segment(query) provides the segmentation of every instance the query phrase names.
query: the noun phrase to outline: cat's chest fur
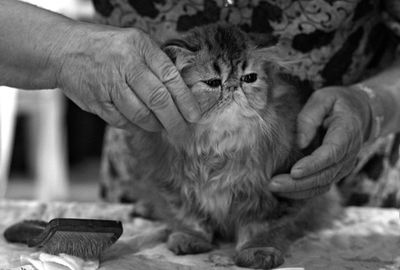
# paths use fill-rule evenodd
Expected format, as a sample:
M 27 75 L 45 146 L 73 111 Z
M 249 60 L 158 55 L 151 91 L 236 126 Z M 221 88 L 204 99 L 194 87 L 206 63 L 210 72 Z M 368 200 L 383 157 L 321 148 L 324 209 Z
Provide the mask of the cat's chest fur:
M 192 157 L 189 159 L 182 159 L 177 162 L 178 165 L 172 172 L 174 179 L 181 179 L 179 191 L 185 212 L 192 212 L 202 216 L 216 225 L 220 227 L 225 227 L 244 220 L 253 219 L 257 217 L 264 218 L 276 203 L 275 199 L 266 189 L 270 178 L 268 161 L 264 158 L 260 157 L 260 153 L 248 150 L 228 155 L 207 155 Z

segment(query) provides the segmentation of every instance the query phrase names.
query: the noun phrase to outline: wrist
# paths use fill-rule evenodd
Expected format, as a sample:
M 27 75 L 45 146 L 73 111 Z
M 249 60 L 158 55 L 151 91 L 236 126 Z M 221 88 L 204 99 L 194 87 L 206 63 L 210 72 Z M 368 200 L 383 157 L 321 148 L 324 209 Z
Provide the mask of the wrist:
M 86 41 L 82 39 L 85 37 L 83 29 L 78 22 L 73 21 L 69 21 L 64 23 L 59 27 L 63 29 L 62 33 L 62 37 L 57 38 L 53 44 L 53 46 L 50 51 L 49 62 L 52 72 L 54 72 L 53 77 L 55 80 L 56 87 L 61 88 L 63 87 L 63 79 L 62 77 L 64 65 L 70 65 L 70 59 L 72 55 L 78 55 L 80 48 Z
M 71 21 L 66 27 L 67 32 L 66 32 L 65 37 L 58 46 L 56 50 L 53 58 L 55 65 L 57 87 L 64 88 L 66 80 L 71 79 L 71 72 L 78 75 L 79 71 L 84 72 L 83 68 L 87 67 L 92 62 L 96 62 L 99 52 L 107 50 L 111 50 L 111 45 L 107 43 L 111 40 L 113 40 L 112 36 L 115 31 L 109 31 L 111 30 L 116 30 L 112 27 L 81 22 Z
M 56 87 L 56 82 L 55 75 L 56 73 L 59 49 L 65 40 L 68 27 L 72 20 L 58 14 L 18 1 L 5 1 L 0 9 L 0 36 L 4 37 L 0 43 L 0 70 L 0 83 L 10 86 L 25 89 L 48 89 Z
M 371 143 L 377 139 L 381 135 L 382 131 L 382 126 L 384 119 L 384 111 L 383 104 L 381 98 L 375 91 L 375 90 L 363 83 L 357 83 L 350 88 L 362 94 L 366 102 L 368 109 L 367 117 L 368 117 L 364 127 L 364 137 L 363 141 L 367 144 Z

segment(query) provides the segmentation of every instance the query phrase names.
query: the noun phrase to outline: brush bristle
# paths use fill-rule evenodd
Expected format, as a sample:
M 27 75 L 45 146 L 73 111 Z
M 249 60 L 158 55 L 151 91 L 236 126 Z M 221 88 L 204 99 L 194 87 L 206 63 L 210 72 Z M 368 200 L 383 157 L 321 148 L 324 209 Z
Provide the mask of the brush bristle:
M 103 251 L 107 248 L 113 244 L 112 237 L 115 234 L 111 233 L 81 232 L 62 231 L 58 231 L 43 245 L 42 250 L 45 252 L 52 254 L 56 254 L 64 253 L 86 259 L 98 258 Z

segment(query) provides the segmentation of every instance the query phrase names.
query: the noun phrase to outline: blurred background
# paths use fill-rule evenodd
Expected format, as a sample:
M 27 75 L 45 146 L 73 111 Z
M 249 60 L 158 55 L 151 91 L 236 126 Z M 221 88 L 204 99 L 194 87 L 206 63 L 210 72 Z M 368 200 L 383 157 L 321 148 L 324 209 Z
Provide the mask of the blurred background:
M 0 195 L 12 199 L 35 199 L 43 201 L 61 200 L 90 201 L 98 200 L 99 196 L 98 188 L 100 160 L 105 123 L 96 116 L 83 111 L 62 95 L 59 90 L 31 91 L 22 91 L 0 86 L 0 190 Z M 28 2 L 78 20 L 87 21 L 93 21 L 94 11 L 91 0 L 65 0 L 61 1 L 47 0 L 26 0 Z

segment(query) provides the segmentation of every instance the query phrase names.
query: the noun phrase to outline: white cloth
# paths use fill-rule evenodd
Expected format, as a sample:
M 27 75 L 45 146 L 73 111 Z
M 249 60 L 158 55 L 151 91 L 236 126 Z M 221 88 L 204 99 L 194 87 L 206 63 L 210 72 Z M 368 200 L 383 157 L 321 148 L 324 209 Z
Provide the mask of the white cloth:
M 84 260 L 80 258 L 73 256 L 65 254 L 53 255 L 45 253 L 34 253 L 27 256 L 23 254 L 20 259 L 23 266 L 13 269 L 18 270 L 95 270 L 99 268 L 99 260 Z

